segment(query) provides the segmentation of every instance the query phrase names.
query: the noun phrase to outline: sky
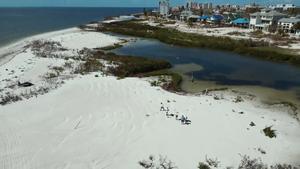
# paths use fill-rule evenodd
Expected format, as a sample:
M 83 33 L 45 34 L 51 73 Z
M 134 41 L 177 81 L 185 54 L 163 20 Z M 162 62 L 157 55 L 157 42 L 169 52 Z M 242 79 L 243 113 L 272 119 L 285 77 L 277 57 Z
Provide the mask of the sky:
M 77 7 L 156 7 L 157 5 L 159 0 L 0 0 L 0 7 L 22 7 L 26 6 L 28 7 L 51 6 L 61 6 L 66 7 L 64 6 Z M 247 4 L 255 2 L 256 3 L 265 4 L 270 5 L 268 4 L 285 3 L 293 3 L 300 6 L 300 0 L 193 0 L 196 2 L 200 2 L 202 3 L 207 2 L 211 2 L 214 4 L 238 4 L 242 5 L 243 4 Z M 170 0 L 172 6 L 176 5 L 183 4 L 187 2 L 187 0 Z

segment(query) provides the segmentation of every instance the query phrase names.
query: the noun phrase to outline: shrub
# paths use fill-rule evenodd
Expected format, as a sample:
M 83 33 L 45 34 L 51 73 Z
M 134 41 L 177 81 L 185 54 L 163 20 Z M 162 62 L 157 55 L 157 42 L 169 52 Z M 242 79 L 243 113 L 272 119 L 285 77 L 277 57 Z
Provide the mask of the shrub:
M 262 163 L 261 159 L 250 159 L 250 157 L 245 155 L 244 157 L 243 155 L 241 162 L 238 167 L 238 169 L 268 169 L 267 165 L 263 163 Z
M 269 167 L 272 169 L 297 169 L 297 168 L 290 165 L 284 164 L 276 164 L 276 165 Z
M 61 57 L 54 52 L 61 51 L 65 51 L 66 49 L 62 47 L 62 46 L 59 42 L 44 40 L 36 40 L 32 42 L 31 43 L 29 46 L 26 47 L 31 47 L 31 49 L 34 53 L 35 55 L 39 57 L 56 58 Z
M 0 105 L 3 105 L 1 106 L 8 104 L 22 100 L 22 98 L 20 96 L 9 93 L 6 94 L 8 95 L 2 96 L 0 98 L 1 98 Z
M 234 100 L 233 102 L 237 103 L 242 102 L 244 101 L 242 97 L 241 96 L 237 96 Z
M 52 79 L 57 77 L 60 75 L 57 73 L 50 72 L 46 73 L 47 74 L 43 77 L 46 79 Z
M 272 129 L 271 130 L 272 126 L 268 126 L 270 127 L 265 127 L 267 128 L 263 129 L 264 134 L 269 137 L 272 138 L 276 137 L 276 133 L 274 132 L 277 131 Z
M 156 160 L 154 156 L 150 155 L 152 156 L 149 156 L 148 160 L 143 160 L 138 162 L 140 166 L 141 166 L 146 169 L 173 169 L 177 168 L 172 161 L 168 160 L 167 157 L 164 157 L 160 155 L 158 160 Z
M 141 57 L 125 56 L 119 56 L 112 53 L 106 55 L 103 59 L 117 63 L 117 67 L 111 67 L 109 71 L 111 73 L 114 75 L 121 77 L 137 76 L 137 75 L 153 71 L 158 70 L 169 68 L 171 68 L 171 64 L 168 62 L 163 60 L 149 59 Z
M 163 75 L 165 76 L 169 76 L 171 77 L 171 81 L 169 81 L 163 84 L 162 88 L 169 91 L 181 91 L 181 85 L 180 87 L 182 80 L 181 74 L 180 76 L 179 74 L 166 70 L 161 70 L 157 71 L 149 72 L 142 75 L 146 77 L 153 76 L 159 76 Z
M 217 168 L 220 162 L 220 160 L 219 162 L 217 158 L 215 159 L 207 158 L 206 156 L 206 163 L 210 166 Z
M 198 169 L 210 169 L 210 166 L 202 162 L 199 162 L 198 167 Z
M 75 70 L 75 73 L 82 74 L 86 73 L 99 71 L 102 70 L 104 65 L 101 62 L 94 58 L 90 58 L 88 59 L 83 63 L 78 66 L 77 70 Z

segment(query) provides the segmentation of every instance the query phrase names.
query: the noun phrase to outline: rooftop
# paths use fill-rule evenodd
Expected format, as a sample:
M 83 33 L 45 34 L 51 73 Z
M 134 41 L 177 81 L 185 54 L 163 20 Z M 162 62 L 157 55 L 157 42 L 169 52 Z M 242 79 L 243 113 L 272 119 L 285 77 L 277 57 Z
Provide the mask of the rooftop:
M 280 13 L 276 11 L 272 11 L 268 12 L 257 12 L 250 15 L 252 16 L 287 16 L 284 14 Z
M 296 23 L 300 22 L 300 18 L 283 18 L 279 20 L 279 22 L 290 23 Z

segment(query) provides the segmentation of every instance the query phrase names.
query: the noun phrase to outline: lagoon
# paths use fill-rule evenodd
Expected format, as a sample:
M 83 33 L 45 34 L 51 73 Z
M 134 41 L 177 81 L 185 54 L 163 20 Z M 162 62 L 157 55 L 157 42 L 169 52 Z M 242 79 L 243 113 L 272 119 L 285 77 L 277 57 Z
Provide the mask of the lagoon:
M 278 99 L 282 99 L 282 93 L 286 98 L 293 94 L 293 100 L 300 101 L 300 68 L 290 65 L 265 61 L 229 52 L 215 50 L 196 48 L 191 48 L 175 46 L 167 44 L 151 39 L 137 38 L 137 40 L 112 51 L 118 54 L 149 57 L 150 58 L 165 59 L 172 63 L 174 71 L 178 72 L 184 76 L 183 89 L 192 92 L 198 92 L 208 88 L 216 88 L 225 86 L 230 88 L 246 90 L 259 94 L 263 91 L 267 92 L 269 96 L 278 96 Z M 197 80 L 193 84 L 191 79 Z

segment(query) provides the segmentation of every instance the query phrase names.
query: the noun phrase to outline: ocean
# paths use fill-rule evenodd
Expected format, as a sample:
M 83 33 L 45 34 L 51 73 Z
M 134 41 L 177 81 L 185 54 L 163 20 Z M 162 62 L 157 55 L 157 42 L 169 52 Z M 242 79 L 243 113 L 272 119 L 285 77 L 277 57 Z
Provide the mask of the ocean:
M 94 21 L 102 20 L 106 17 L 111 16 L 124 15 L 133 13 L 142 12 L 144 8 L 69 8 L 59 7 L 55 8 L 54 7 L 50 8 L 0 8 L 0 47 L 14 42 L 20 39 L 28 37 L 34 35 L 51 31 L 54 31 L 67 28 L 76 26 Z

